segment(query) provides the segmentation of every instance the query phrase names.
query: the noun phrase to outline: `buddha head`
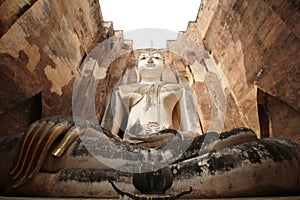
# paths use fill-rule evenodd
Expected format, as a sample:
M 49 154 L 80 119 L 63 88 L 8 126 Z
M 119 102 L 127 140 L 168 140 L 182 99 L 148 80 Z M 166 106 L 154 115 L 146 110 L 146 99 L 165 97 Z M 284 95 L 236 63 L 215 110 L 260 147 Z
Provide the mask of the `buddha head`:
M 164 63 L 163 56 L 157 51 L 153 51 L 149 50 L 151 51 L 143 52 L 139 55 L 138 62 L 138 71 L 140 78 L 141 82 L 151 82 L 160 81 L 160 79 L 164 69 Z

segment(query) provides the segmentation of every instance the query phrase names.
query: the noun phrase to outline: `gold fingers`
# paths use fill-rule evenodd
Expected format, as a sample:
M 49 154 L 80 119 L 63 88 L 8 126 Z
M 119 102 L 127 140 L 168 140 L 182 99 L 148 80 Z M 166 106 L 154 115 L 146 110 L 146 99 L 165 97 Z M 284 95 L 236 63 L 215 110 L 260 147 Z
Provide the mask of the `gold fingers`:
M 19 170 L 13 177 L 14 180 L 18 180 L 16 181 L 19 183 L 14 185 L 17 186 L 25 181 L 30 170 L 35 163 L 34 161 L 35 159 L 39 154 L 38 149 L 40 145 L 43 145 L 43 141 L 45 137 L 46 137 L 49 130 L 53 127 L 54 123 L 55 122 L 48 122 L 33 135 L 32 133 L 31 137 L 32 137 L 30 146 L 27 147 L 27 149 L 25 157 L 23 161 L 24 164 L 23 164 Z
M 37 122 L 33 123 L 25 133 L 21 141 L 21 142 L 18 159 L 16 164 L 15 166 L 10 173 L 13 177 L 13 179 L 17 178 L 18 176 L 25 164 L 25 160 L 26 160 L 30 149 L 29 147 L 31 146 L 35 136 L 43 127 L 46 123 L 46 121 L 42 121 L 41 124 L 38 120 Z
M 69 131 L 66 134 L 63 139 L 55 149 L 52 153 L 53 156 L 57 157 L 61 157 L 66 150 L 79 136 L 80 132 L 80 128 L 78 127 L 71 127 Z
M 40 146 L 39 151 L 39 157 L 37 157 L 34 167 L 28 175 L 29 178 L 31 178 L 38 172 L 44 161 L 48 153 L 51 146 L 55 141 L 57 138 L 63 134 L 70 128 L 71 124 L 70 124 L 67 122 L 61 122 L 63 123 L 56 124 L 49 132 L 45 140 L 44 145 Z
M 10 174 L 14 182 L 13 187 L 17 187 L 21 185 L 35 174 L 37 173 L 41 166 L 50 148 L 50 147 L 57 138 L 64 133 L 73 125 L 66 121 L 59 123 L 51 121 L 45 121 L 39 121 L 31 125 L 28 130 L 23 137 L 21 143 L 19 152 L 19 156 L 15 166 L 12 170 Z

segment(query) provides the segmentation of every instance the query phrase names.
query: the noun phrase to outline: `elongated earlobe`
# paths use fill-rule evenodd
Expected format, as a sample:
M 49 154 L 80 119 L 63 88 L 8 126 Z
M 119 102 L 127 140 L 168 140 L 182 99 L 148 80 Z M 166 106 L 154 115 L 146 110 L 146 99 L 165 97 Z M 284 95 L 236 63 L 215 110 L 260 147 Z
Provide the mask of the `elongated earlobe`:
M 141 81 L 141 78 L 139 73 L 137 67 L 135 67 L 136 76 L 137 78 L 137 82 L 136 80 L 137 83 Z

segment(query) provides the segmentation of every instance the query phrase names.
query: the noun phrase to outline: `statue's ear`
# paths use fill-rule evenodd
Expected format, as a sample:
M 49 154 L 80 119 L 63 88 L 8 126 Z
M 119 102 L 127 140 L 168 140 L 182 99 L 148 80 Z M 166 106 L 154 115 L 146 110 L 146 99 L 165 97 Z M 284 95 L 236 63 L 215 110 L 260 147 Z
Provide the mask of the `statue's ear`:
M 137 67 L 134 67 L 135 72 L 136 76 L 136 82 L 140 82 L 141 80 L 140 73 L 139 75 Z

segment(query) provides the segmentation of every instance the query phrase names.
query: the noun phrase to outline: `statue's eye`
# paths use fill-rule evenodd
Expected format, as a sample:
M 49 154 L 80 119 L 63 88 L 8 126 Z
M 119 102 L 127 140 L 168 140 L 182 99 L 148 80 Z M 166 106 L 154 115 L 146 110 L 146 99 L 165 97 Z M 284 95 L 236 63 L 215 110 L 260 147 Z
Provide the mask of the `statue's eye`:
M 162 58 L 160 54 L 158 53 L 154 53 L 153 56 L 153 58 L 158 60 Z

